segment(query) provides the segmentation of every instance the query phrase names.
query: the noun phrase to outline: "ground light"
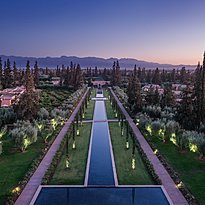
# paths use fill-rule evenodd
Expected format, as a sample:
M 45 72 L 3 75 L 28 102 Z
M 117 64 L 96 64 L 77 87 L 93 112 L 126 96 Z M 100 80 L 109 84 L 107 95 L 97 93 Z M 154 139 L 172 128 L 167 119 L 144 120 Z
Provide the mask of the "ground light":
M 19 185 L 18 187 L 15 187 L 12 191 L 12 193 L 19 193 L 21 189 L 20 189 Z
M 158 153 L 158 149 L 155 149 L 154 152 L 154 154 L 157 154 Z
M 78 137 L 79 135 L 80 137 L 80 132 L 78 128 L 76 133 Z
M 182 181 L 181 181 L 177 184 L 176 185 L 176 186 L 178 189 L 183 187 L 184 186 Z
M 136 124 L 138 127 L 140 120 L 139 119 L 136 119 Z
M 121 130 L 121 136 L 125 135 L 124 134 L 123 127 Z
M 70 161 L 68 155 L 66 158 L 65 164 L 66 168 L 69 168 L 70 166 Z
M 129 141 L 126 141 L 126 149 L 129 149 Z
M 136 167 L 136 161 L 133 155 L 132 160 L 132 169 L 134 170 Z
M 75 141 L 73 141 L 72 148 L 72 149 L 76 149 L 76 145 Z
M 189 147 L 190 151 L 195 152 L 199 151 L 198 150 L 198 149 L 197 145 L 193 143 L 189 143 Z

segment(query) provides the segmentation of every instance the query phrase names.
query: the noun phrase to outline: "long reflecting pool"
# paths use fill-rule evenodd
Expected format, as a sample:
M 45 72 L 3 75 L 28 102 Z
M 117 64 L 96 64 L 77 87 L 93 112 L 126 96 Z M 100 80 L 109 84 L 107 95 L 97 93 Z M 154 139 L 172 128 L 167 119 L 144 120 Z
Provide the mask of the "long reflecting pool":
M 88 185 L 113 185 L 115 184 L 111 157 L 111 152 L 109 142 L 109 130 L 107 120 L 105 105 L 104 101 L 99 99 L 102 99 L 103 95 L 101 94 L 97 94 L 96 97 L 96 101 L 95 106 L 93 127 L 92 136 L 92 141 L 91 152 L 90 163 L 88 179 Z
M 169 204 L 164 193 L 160 187 L 156 187 L 152 188 L 148 187 L 144 188 L 143 187 L 133 188 L 123 187 L 119 188 L 115 187 L 110 188 L 106 187 L 97 187 L 99 188 L 91 187 L 63 187 L 53 188 L 43 187 L 35 203 L 35 205 L 76 205 L 97 205 L 95 204 L 102 205 L 169 205 Z

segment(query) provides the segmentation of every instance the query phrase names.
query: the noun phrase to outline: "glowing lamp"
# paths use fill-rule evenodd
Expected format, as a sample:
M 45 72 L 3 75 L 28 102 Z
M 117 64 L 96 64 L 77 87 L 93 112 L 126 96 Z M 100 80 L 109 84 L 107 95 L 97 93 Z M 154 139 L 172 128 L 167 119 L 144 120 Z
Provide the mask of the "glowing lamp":
M 132 169 L 134 170 L 136 167 L 136 162 L 135 158 L 132 158 Z
M 154 152 L 154 154 L 157 154 L 158 153 L 158 149 L 155 149 Z
M 129 149 L 129 143 L 130 142 L 126 141 L 126 149 Z
M 177 184 L 176 185 L 176 186 L 178 189 L 183 187 L 183 182 L 181 181 Z
M 17 187 L 13 189 L 12 192 L 12 193 L 16 193 L 20 192 L 20 187 Z
M 66 160 L 66 168 L 69 168 L 70 166 L 70 162 L 68 158 Z
M 76 135 L 77 134 L 78 137 L 80 134 L 80 132 L 78 128 Z
M 74 140 L 73 142 L 72 147 L 72 149 L 76 149 L 76 145 Z
M 198 148 L 196 144 L 190 143 L 189 144 L 189 148 L 191 152 L 197 152 L 198 150 Z
M 146 129 L 150 134 L 150 136 L 152 132 L 151 127 L 149 124 L 146 128 Z

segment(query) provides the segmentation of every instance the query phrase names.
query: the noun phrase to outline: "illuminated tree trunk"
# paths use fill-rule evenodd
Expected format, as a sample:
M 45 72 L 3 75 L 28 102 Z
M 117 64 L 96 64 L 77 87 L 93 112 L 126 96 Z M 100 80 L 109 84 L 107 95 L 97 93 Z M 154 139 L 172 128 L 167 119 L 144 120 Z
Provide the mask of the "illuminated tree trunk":
M 126 149 L 129 149 L 129 126 L 127 121 L 126 124 Z
M 79 114 L 77 112 L 76 117 L 76 133 L 78 137 L 80 135 L 79 126 L 79 115 L 78 117 Z
M 73 140 L 72 149 L 76 149 L 75 138 L 75 123 L 73 121 Z
M 125 135 L 124 134 L 124 125 L 123 120 L 124 122 L 123 116 L 122 114 L 121 123 L 121 136 Z
M 132 149 L 132 169 L 135 169 L 136 168 L 136 164 L 135 153 L 135 146 L 136 148 L 134 137 L 132 133 L 133 146 Z

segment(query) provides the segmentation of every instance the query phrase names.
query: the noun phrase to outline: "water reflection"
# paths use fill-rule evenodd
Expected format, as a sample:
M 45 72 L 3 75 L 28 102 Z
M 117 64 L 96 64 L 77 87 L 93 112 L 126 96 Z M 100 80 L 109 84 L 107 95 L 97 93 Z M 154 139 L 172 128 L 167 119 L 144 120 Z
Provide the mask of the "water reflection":
M 88 185 L 114 185 L 114 179 L 112 163 L 111 158 L 109 142 L 108 127 L 105 105 L 104 101 L 96 101 L 95 104 L 94 119 L 93 130 L 93 134 L 91 152 L 90 164 L 88 181 Z M 97 93 L 96 98 L 104 98 L 103 94 L 98 94 Z

